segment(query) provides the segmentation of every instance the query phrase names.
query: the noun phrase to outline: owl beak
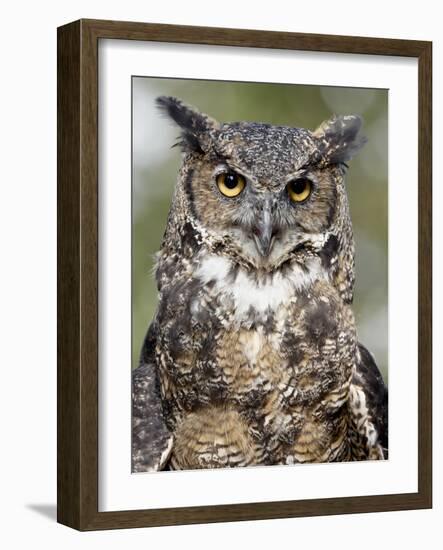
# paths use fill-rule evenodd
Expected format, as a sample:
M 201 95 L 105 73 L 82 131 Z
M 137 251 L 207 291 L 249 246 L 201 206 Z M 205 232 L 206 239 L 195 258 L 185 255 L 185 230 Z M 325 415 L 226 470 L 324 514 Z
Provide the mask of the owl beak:
M 275 234 L 272 218 L 270 205 L 266 204 L 263 209 L 261 219 L 253 226 L 252 231 L 256 247 L 260 255 L 264 256 L 268 256 L 272 248 Z

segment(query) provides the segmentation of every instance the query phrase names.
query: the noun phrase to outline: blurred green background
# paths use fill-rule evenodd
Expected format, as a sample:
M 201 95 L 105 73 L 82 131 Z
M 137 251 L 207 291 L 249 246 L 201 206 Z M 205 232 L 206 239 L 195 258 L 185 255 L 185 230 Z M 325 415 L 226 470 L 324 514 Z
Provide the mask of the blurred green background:
M 356 288 L 354 304 L 359 339 L 375 356 L 380 369 L 387 381 L 388 331 L 388 90 L 310 86 L 287 84 L 248 83 L 133 77 L 133 185 L 132 324 L 132 351 L 133 367 L 137 366 L 141 346 L 157 304 L 157 292 L 153 274 L 153 255 L 159 248 L 181 159 L 179 149 L 171 147 L 179 133 L 178 129 L 157 111 L 154 99 L 160 95 L 174 95 L 223 122 L 245 120 L 314 129 L 333 114 L 360 114 L 364 119 L 364 132 L 369 142 L 351 162 L 347 177 L 347 186 L 356 242 Z

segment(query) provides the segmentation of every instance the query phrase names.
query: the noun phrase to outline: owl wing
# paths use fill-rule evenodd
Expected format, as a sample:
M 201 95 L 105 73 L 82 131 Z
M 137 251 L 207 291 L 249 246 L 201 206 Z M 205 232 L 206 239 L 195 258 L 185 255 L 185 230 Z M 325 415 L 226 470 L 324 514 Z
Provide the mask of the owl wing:
M 132 473 L 162 470 L 165 466 L 172 450 L 173 438 L 166 425 L 163 413 L 157 370 L 153 353 L 155 342 L 154 331 L 150 329 L 144 343 L 140 364 L 133 372 L 132 377 Z
M 383 458 L 387 459 L 388 455 L 388 391 L 380 372 L 371 353 L 361 344 L 359 344 L 359 358 L 357 362 L 356 369 L 352 382 L 351 389 L 358 398 L 354 401 L 358 406 L 351 408 L 351 413 L 353 412 L 357 418 L 357 424 L 361 424 L 362 418 L 362 411 L 366 420 L 365 424 L 366 436 L 368 436 L 368 445 L 373 448 L 382 448 Z

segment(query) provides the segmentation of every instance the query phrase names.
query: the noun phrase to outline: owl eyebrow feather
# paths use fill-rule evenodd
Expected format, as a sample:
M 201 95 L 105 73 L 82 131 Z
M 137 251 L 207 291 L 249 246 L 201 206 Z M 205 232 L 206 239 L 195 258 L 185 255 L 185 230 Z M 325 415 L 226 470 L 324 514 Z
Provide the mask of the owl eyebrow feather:
M 316 168 L 319 163 L 319 161 L 314 158 L 314 162 L 313 163 L 313 159 L 311 159 L 298 168 L 296 172 L 297 175 L 303 175 L 308 172 L 314 168 Z
M 308 161 L 300 167 L 297 171 L 297 175 L 300 174 L 300 176 L 307 175 L 311 171 L 317 169 L 323 169 L 327 167 L 337 166 L 342 167 L 346 170 L 349 169 L 349 164 L 343 161 L 336 160 L 334 161 L 327 161 L 327 159 L 314 155 L 313 158 Z

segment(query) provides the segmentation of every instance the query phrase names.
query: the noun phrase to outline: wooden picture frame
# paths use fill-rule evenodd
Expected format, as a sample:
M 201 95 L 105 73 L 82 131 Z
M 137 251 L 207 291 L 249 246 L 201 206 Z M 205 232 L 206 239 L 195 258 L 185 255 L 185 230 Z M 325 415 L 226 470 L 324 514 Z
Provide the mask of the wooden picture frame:
M 320 35 L 93 20 L 80 20 L 58 28 L 58 522 L 80 530 L 123 528 L 352 513 L 428 508 L 432 507 L 432 374 L 431 370 L 432 298 L 432 106 L 432 46 L 430 42 L 357 37 Z M 419 263 L 418 452 L 418 491 L 413 493 L 224 505 L 108 512 L 98 512 L 98 188 L 98 43 L 100 39 L 132 40 L 310 51 L 411 57 L 418 59 L 419 113 L 418 127 L 419 173 L 419 242 L 418 253 Z

